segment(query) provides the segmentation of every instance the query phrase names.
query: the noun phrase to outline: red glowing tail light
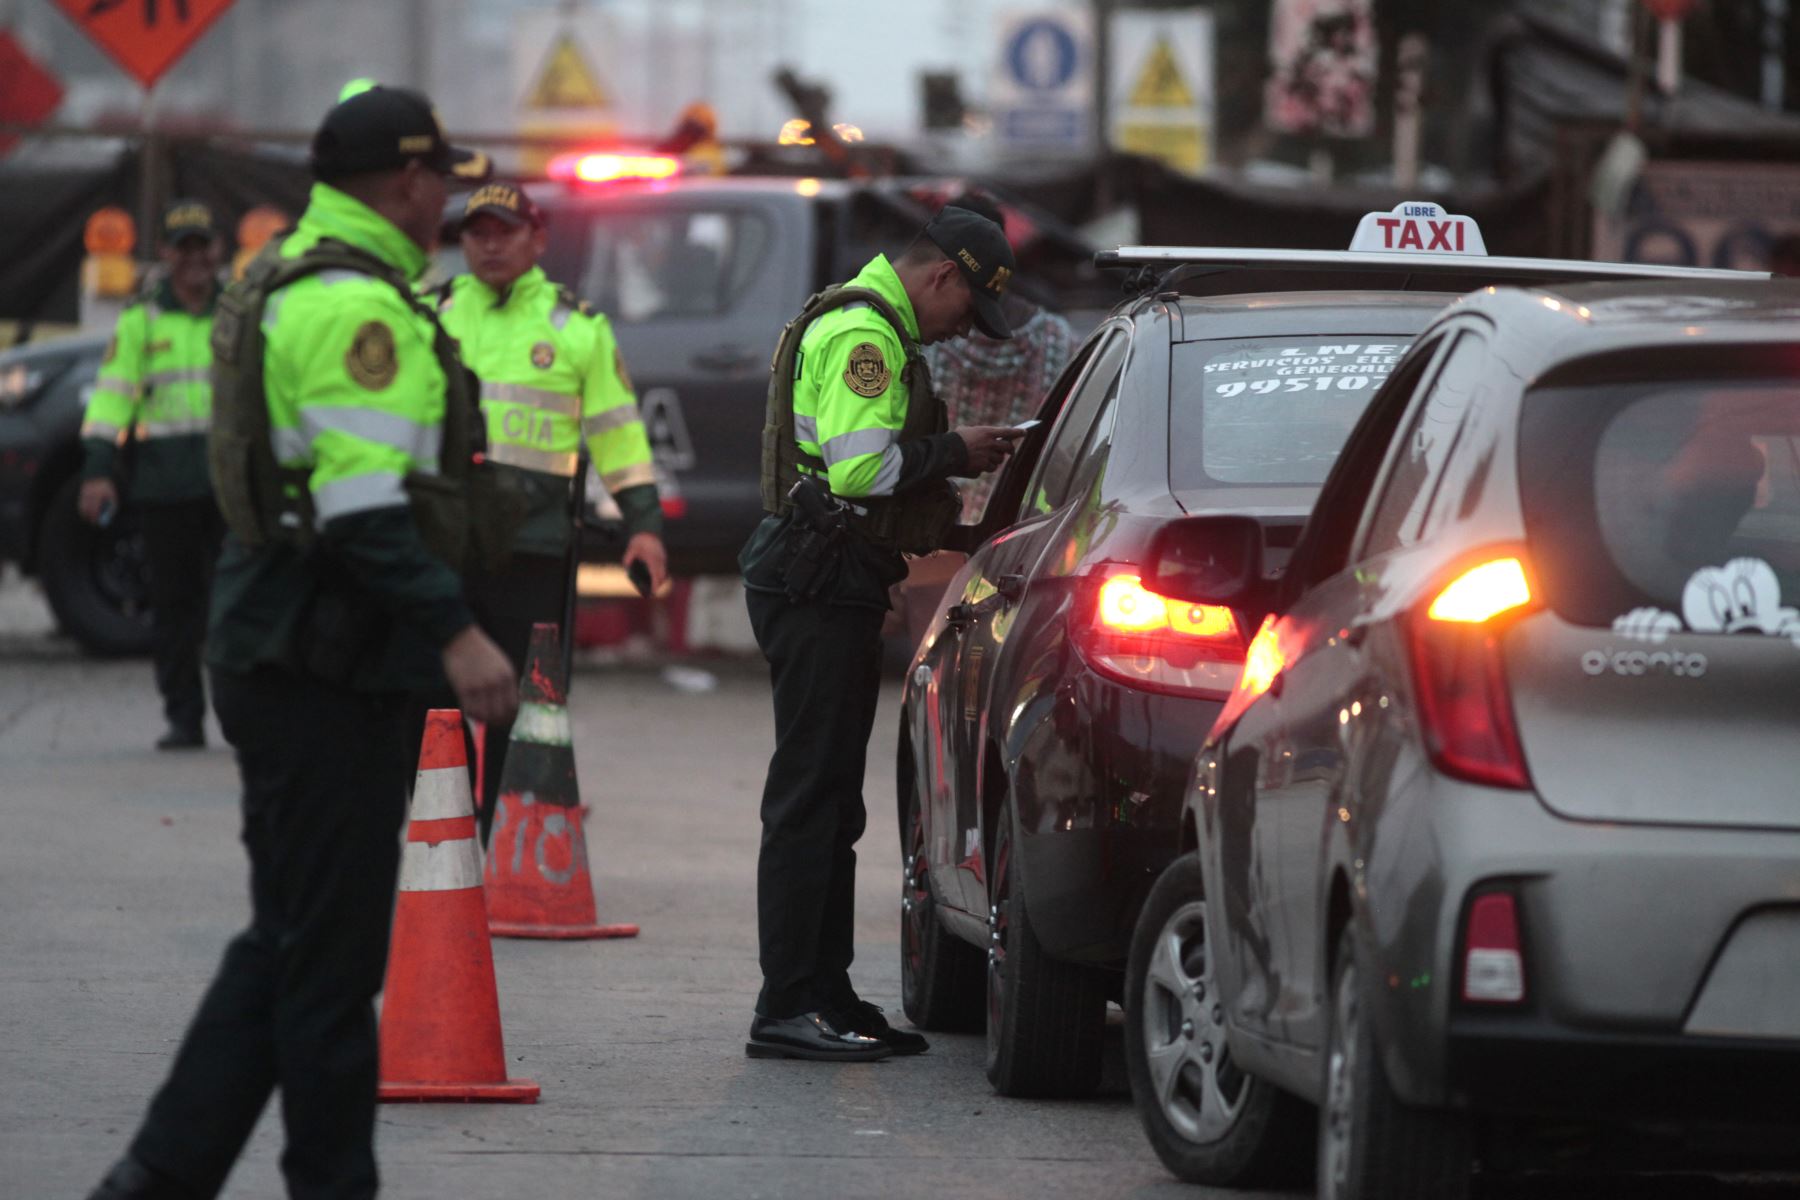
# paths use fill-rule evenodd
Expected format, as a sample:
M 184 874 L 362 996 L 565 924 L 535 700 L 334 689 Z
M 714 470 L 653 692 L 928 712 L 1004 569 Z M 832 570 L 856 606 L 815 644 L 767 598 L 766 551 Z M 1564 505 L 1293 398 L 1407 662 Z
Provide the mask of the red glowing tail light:
M 681 172 L 681 161 L 674 156 L 606 152 L 602 153 L 572 153 L 555 156 L 547 165 L 546 173 L 550 179 L 567 183 L 603 183 L 633 181 L 658 181 L 672 179 Z
M 1244 655 L 1244 640 L 1235 615 L 1230 608 L 1179 601 L 1150 591 L 1136 573 L 1117 573 L 1102 578 L 1075 640 L 1087 662 L 1105 676 L 1150 691 L 1223 698 L 1235 684 Z
M 1432 761 L 1449 775 L 1490 786 L 1523 789 L 1531 786 L 1514 720 L 1499 644 L 1508 623 L 1536 607 L 1522 561 L 1514 556 L 1499 556 L 1466 569 L 1411 615 L 1411 657 L 1421 726 Z

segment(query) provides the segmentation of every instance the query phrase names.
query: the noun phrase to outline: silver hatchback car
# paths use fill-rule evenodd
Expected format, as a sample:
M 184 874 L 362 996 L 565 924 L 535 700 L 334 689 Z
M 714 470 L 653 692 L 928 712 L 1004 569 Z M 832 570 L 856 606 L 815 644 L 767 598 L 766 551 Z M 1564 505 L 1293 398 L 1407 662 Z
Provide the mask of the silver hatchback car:
M 1422 333 L 1350 438 L 1282 579 L 1264 579 L 1262 530 L 1244 517 L 1198 517 L 1164 532 L 1153 587 L 1176 599 L 1266 614 L 1238 686 L 1201 751 L 1188 801 L 1187 849 L 1152 891 L 1134 941 L 1128 985 L 1128 1062 L 1145 1124 L 1167 1163 L 1194 1181 L 1243 1183 L 1315 1137 L 1320 1197 L 1447 1200 L 1467 1194 L 1473 1172 L 1675 1161 L 1701 1166 L 1800 1155 L 1800 405 L 1800 284 L 1681 282 L 1475 292 Z

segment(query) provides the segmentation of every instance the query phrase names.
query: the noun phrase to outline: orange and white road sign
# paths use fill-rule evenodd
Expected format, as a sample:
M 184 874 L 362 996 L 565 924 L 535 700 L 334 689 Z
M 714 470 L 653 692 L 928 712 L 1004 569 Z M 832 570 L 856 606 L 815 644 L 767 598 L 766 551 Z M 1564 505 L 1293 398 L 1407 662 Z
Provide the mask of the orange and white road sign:
M 148 89 L 178 60 L 231 4 L 233 0 L 53 0 L 57 7 L 85 34 Z

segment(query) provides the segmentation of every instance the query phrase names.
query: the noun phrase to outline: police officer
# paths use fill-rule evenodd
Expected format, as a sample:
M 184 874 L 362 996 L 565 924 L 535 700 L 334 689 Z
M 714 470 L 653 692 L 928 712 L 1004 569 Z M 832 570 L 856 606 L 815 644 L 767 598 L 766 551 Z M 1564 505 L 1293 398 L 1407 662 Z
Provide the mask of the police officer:
M 452 569 L 426 539 L 445 537 L 428 482 L 460 479 L 468 448 L 447 445 L 474 411 L 451 347 L 409 285 L 424 271 L 453 175 L 485 171 L 484 161 L 447 145 L 428 101 L 414 92 L 375 87 L 333 107 L 312 142 L 315 186 L 296 230 L 258 260 L 220 306 L 212 455 L 219 502 L 231 531 L 217 570 L 207 652 L 218 714 L 243 776 L 244 839 L 251 862 L 252 923 L 232 942 L 130 1149 L 92 1198 L 215 1197 L 273 1090 L 280 1089 L 287 1145 L 280 1164 L 291 1196 L 372 1198 L 379 1186 L 373 1148 L 378 1046 L 371 999 L 382 986 L 408 778 L 417 753 L 403 737 L 407 694 L 446 678 L 473 717 L 503 721 L 515 711 L 516 680 L 507 658 L 477 627 Z M 272 446 L 282 486 L 280 516 L 254 514 L 262 478 L 240 487 L 229 431 L 250 412 L 270 430 L 248 462 Z M 230 323 L 240 297 L 266 295 L 260 318 Z M 303 264 L 311 272 L 284 284 L 278 272 Z
M 845 286 L 817 296 L 785 331 L 776 353 L 764 446 L 765 518 L 739 555 L 754 632 L 771 669 L 777 738 L 762 800 L 763 835 L 758 866 L 758 924 L 763 983 L 746 1049 L 751 1056 L 855 1061 L 926 1050 L 924 1037 L 890 1027 L 879 1008 L 856 997 L 847 972 L 853 957 L 854 847 L 867 818 L 860 787 L 879 692 L 880 632 L 890 586 L 906 574 L 902 553 L 937 549 L 961 506 L 948 477 L 979 475 L 1003 462 L 1022 430 L 973 426 L 946 432 L 919 346 L 967 334 L 973 324 L 993 338 L 1010 336 L 1000 305 L 1014 262 L 1000 227 L 973 212 L 945 207 L 894 263 L 879 255 Z
M 548 279 L 537 264 L 546 246 L 545 218 L 536 203 L 516 185 L 496 181 L 473 192 L 465 205 L 459 237 L 469 270 L 435 292 L 443 325 L 458 340 L 463 359 L 480 380 L 480 403 L 486 418 L 488 460 L 515 474 L 530 500 L 530 512 L 504 568 L 468 579 L 468 594 L 477 619 L 522 672 L 536 622 L 563 623 L 578 551 L 569 513 L 583 446 L 624 517 L 628 539 L 623 565 L 645 564 L 655 589 L 667 578 L 661 511 L 647 435 L 625 365 L 608 321 Z M 486 726 L 480 828 L 484 845 L 491 829 L 510 723 Z
M 129 496 L 141 519 L 148 570 L 156 679 L 168 724 L 157 749 L 203 748 L 205 700 L 201 671 L 207 594 L 224 527 L 212 499 L 206 459 L 206 432 L 211 410 L 210 340 L 222 247 L 210 209 L 195 200 L 181 200 L 167 208 L 161 228 L 162 277 L 148 294 L 122 312 L 86 410 L 81 432 L 85 453 L 78 509 L 89 522 L 109 523 L 120 506 L 119 475 L 129 473 Z M 128 473 L 120 451 L 131 442 Z

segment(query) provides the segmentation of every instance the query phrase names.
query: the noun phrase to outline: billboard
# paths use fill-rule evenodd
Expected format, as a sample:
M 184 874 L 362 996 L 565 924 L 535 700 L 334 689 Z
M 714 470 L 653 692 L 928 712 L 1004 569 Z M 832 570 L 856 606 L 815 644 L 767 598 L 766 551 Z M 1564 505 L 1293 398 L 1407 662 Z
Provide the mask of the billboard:
M 1800 232 L 1800 165 L 1693 161 L 1651 161 L 1645 167 L 1624 213 L 1616 217 L 1596 212 L 1591 256 L 1600 260 L 1759 270 L 1768 267 L 1770 246 L 1779 237 Z
M 1275 0 L 1271 10 L 1269 42 L 1270 73 L 1265 92 L 1265 124 L 1283 133 L 1340 138 L 1361 138 L 1373 134 L 1375 123 L 1374 101 L 1378 58 L 1372 0 Z

